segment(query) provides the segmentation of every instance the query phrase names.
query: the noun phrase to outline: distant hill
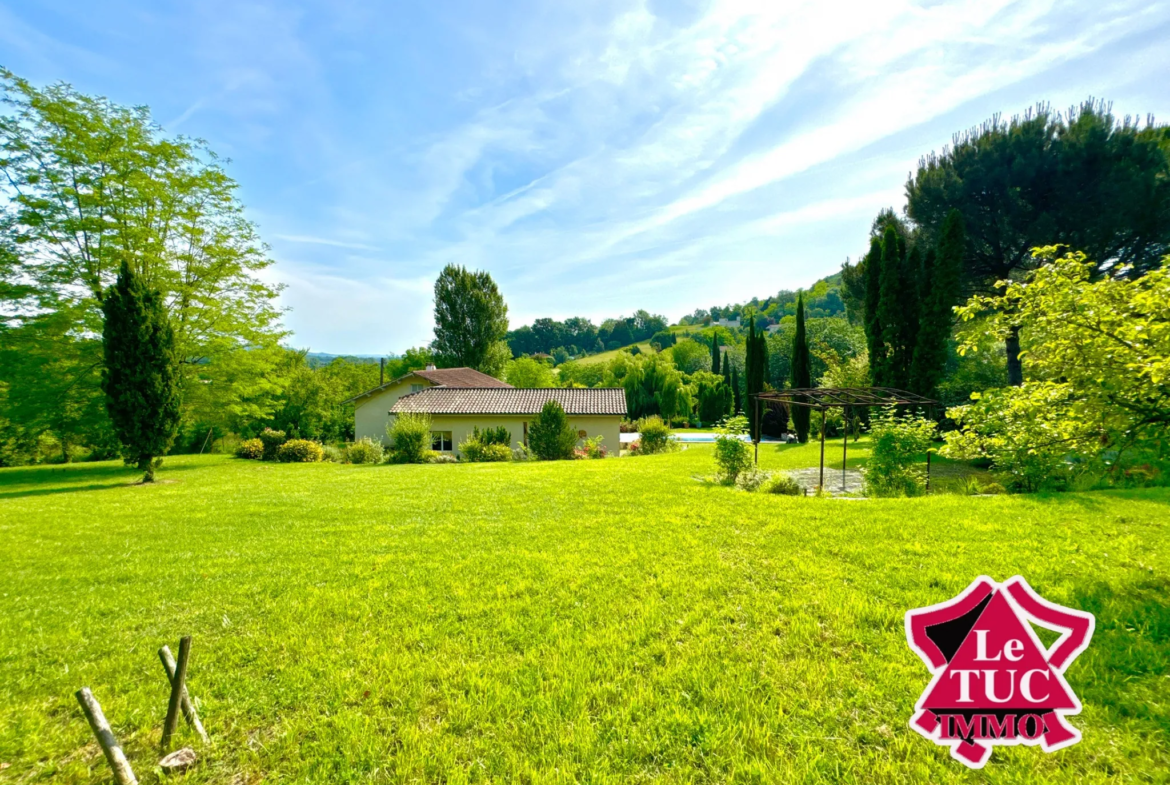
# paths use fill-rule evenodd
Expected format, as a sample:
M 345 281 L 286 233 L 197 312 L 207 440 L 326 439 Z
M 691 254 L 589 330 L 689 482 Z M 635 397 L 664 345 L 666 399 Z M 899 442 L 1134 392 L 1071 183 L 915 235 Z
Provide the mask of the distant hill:
M 312 368 L 327 365 L 336 359 L 344 359 L 352 363 L 359 364 L 378 364 L 382 356 L 364 355 L 340 355 L 316 352 L 309 352 L 306 356 L 306 363 Z

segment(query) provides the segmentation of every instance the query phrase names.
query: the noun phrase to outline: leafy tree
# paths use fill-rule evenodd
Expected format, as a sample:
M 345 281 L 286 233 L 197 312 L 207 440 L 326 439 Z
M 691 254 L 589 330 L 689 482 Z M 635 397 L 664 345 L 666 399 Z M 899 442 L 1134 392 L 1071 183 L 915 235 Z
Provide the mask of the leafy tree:
M 656 346 L 659 351 L 672 347 L 677 343 L 677 336 L 673 333 L 669 331 L 662 331 L 655 333 L 650 339 L 651 346 Z
M 910 389 L 926 396 L 932 396 L 945 371 L 947 360 L 947 347 L 954 320 L 953 307 L 958 304 L 961 290 L 960 281 L 964 239 L 962 216 L 957 210 L 952 210 L 945 223 L 939 240 L 937 254 L 932 250 L 926 255 L 920 276 L 920 315 L 914 348 L 910 378 Z
M 713 336 L 711 342 L 711 372 L 715 374 L 721 374 L 720 363 L 720 358 L 721 352 L 719 346 L 718 336 Z
M 880 355 L 870 355 L 875 385 L 904 389 L 908 386 L 917 318 L 917 285 L 912 274 L 921 266 L 916 252 L 906 256 L 904 243 L 892 226 L 887 226 L 882 243 L 878 320 L 881 330 Z M 879 346 L 878 341 L 872 340 L 873 346 Z
M 557 370 L 561 386 L 568 387 L 598 387 L 603 385 L 608 368 L 607 364 L 599 362 L 590 363 L 577 361 L 569 361 L 558 366 Z
M 200 379 L 213 368 L 265 347 L 274 347 L 283 336 L 275 301 L 279 287 L 265 284 L 258 275 L 272 263 L 236 195 L 237 186 L 203 143 L 183 138 L 164 138 L 145 108 L 129 109 L 60 84 L 40 89 L 0 68 L 0 86 L 8 111 L 0 119 L 0 225 L 17 243 L 21 260 L 15 268 L 0 266 L 5 310 L 23 324 L 51 312 L 69 324 L 35 329 L 23 336 L 31 343 L 53 334 L 65 355 L 91 352 L 83 344 L 102 331 L 102 302 L 124 259 L 129 259 L 150 288 L 159 292 L 173 330 L 187 417 L 194 416 L 186 394 L 196 392 L 214 409 L 228 410 L 240 404 L 237 394 L 261 395 L 262 384 L 206 385 Z M 102 406 L 99 367 L 77 365 L 69 395 L 79 411 L 92 411 Z M 22 379 L 40 391 L 41 400 L 50 401 L 59 378 Z M 63 423 L 65 442 L 85 431 Z M 254 403 L 270 412 L 271 401 Z M 65 341 L 80 341 L 80 346 L 65 348 Z M 239 372 L 248 365 L 241 361 L 234 364 Z M 36 418 L 45 426 L 52 416 Z
M 470 367 L 486 373 L 501 373 L 506 360 L 511 358 L 511 351 L 504 345 L 502 353 L 500 346 L 507 332 L 508 322 L 506 304 L 491 276 L 485 271 L 470 271 L 458 265 L 447 265 L 440 274 L 435 285 L 435 338 L 432 345 L 438 365 L 445 367 Z
M 986 333 L 1001 339 L 1013 330 L 1020 335 L 1035 376 L 1018 387 L 989 391 L 969 405 L 950 409 L 947 414 L 962 426 L 960 431 L 948 435 L 947 454 L 959 458 L 988 457 L 1013 485 L 1027 491 L 1065 483 L 1070 454 L 1092 462 L 1108 451 L 1146 450 L 1163 455 L 1165 434 L 1170 427 L 1170 279 L 1170 256 L 1163 260 L 1162 267 L 1131 280 L 1126 269 L 1094 281 L 1095 266 L 1081 252 L 1059 256 L 1054 246 L 1038 250 L 1039 264 L 1023 282 L 1008 283 L 998 295 L 973 297 L 958 313 L 966 321 L 982 318 Z
M 803 302 L 803 298 L 799 298 L 798 305 L 792 355 L 792 388 L 808 388 L 812 387 L 811 370 L 811 358 L 806 329 Z M 807 407 L 798 406 L 792 407 L 791 418 L 800 443 L 804 443 L 808 440 L 810 421 L 810 411 Z
M 710 356 L 705 346 L 693 340 L 686 339 L 678 342 L 668 350 L 675 366 L 684 374 L 690 374 L 703 370 L 707 370 Z
M 722 376 L 706 371 L 699 371 L 691 376 L 691 383 L 694 393 L 697 413 L 700 421 L 706 424 L 713 424 L 720 421 L 730 414 L 733 404 L 733 393 Z
M 342 403 L 360 393 L 375 387 L 378 383 L 380 371 L 378 365 L 337 358 L 325 366 L 311 367 L 304 351 L 283 350 L 285 354 L 284 366 L 274 372 L 282 381 L 279 405 L 267 423 L 270 428 L 286 432 L 290 438 L 315 440 L 325 442 L 351 441 L 354 436 L 354 405 Z M 246 430 L 254 430 L 258 424 L 254 422 Z
M 878 384 L 880 373 L 875 366 L 878 358 L 884 358 L 886 354 L 880 317 L 882 263 L 884 238 L 871 238 L 869 254 L 865 257 L 863 270 L 865 283 L 863 321 L 867 337 L 867 347 L 871 362 L 874 383 Z
M 571 426 L 567 416 L 560 404 L 553 400 L 549 400 L 544 405 L 540 413 L 534 420 L 529 428 L 528 441 L 532 453 L 542 460 L 558 460 L 571 458 L 578 439 L 576 432 Z
M 1163 128 L 1113 117 L 1109 103 L 1088 101 L 1063 116 L 1044 105 L 1006 122 L 995 116 L 981 126 L 957 137 L 954 146 L 924 158 L 907 185 L 908 215 L 931 242 L 940 236 L 951 210 L 958 210 L 965 222 L 964 279 L 969 292 L 989 292 L 997 280 L 1018 279 L 1043 259 L 1032 254 L 1033 247 L 1057 244 L 1082 251 L 1092 260 L 1092 275 L 1139 275 L 1158 266 L 1159 259 L 1170 251 L 1170 159 L 1160 144 Z M 1010 329 L 1005 339 L 1009 383 L 1016 386 L 1024 382 L 1019 333 Z
M 103 337 L 105 368 L 102 379 L 108 413 L 127 460 L 134 463 L 144 474 L 143 482 L 153 482 L 156 458 L 166 454 L 174 440 L 180 416 L 175 339 L 160 293 L 147 287 L 142 277 L 124 260 L 115 285 L 106 291 L 103 303 L 104 324 Z
M 734 414 L 743 414 L 743 405 L 741 389 L 737 368 L 728 362 L 724 368 L 730 367 L 730 373 L 727 379 L 732 391 L 733 397 L 733 404 Z
M 522 357 L 511 361 L 507 364 L 504 375 L 504 380 L 513 387 L 529 389 L 556 387 L 556 380 L 552 370 L 546 363 L 527 357 Z

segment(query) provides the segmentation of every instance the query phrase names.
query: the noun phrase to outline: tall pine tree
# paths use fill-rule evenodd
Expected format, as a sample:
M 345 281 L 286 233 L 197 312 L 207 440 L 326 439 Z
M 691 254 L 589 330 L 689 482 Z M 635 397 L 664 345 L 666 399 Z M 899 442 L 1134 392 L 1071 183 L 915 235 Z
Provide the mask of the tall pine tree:
M 725 375 L 732 390 L 733 398 L 733 414 L 743 414 L 742 397 L 742 393 L 740 385 L 738 372 L 735 366 L 731 364 L 730 359 L 725 356 L 724 361 Z
M 882 331 L 879 317 L 881 270 L 882 272 L 882 240 L 877 237 L 872 237 L 869 252 L 864 261 L 864 327 L 867 339 L 867 345 L 871 366 L 871 379 L 874 384 L 878 384 L 876 359 L 884 356 L 884 345 L 882 341 Z
M 745 386 L 743 402 L 747 410 L 752 441 L 758 441 L 760 434 L 760 423 L 757 417 L 757 406 L 753 396 L 763 392 L 768 367 L 766 341 L 764 335 L 756 331 L 756 320 L 753 313 L 750 318 L 748 335 L 745 354 Z
M 719 338 L 717 333 L 714 333 L 712 337 L 711 351 L 712 361 L 712 373 L 721 374 L 720 365 L 720 359 Z
M 953 307 L 962 299 L 961 279 L 965 239 L 963 220 L 958 210 L 952 210 L 945 219 L 939 238 L 937 250 L 928 254 L 921 279 L 918 332 L 913 355 L 910 390 L 931 397 L 944 372 L 947 358 L 947 346 L 954 320 Z
M 173 442 L 178 428 L 180 400 L 174 335 L 161 295 L 146 284 L 124 259 L 115 285 L 106 292 L 102 305 L 104 318 L 103 341 L 105 364 L 102 380 L 107 410 L 126 459 L 144 473 L 143 482 L 153 482 L 156 459 L 166 454 Z
M 803 294 L 799 294 L 797 304 L 795 330 L 791 365 L 792 371 L 791 387 L 796 388 L 808 388 L 812 386 L 811 375 L 811 359 L 806 329 Z M 810 409 L 803 406 L 793 406 L 791 413 L 794 428 L 801 443 L 807 442 L 810 428 Z

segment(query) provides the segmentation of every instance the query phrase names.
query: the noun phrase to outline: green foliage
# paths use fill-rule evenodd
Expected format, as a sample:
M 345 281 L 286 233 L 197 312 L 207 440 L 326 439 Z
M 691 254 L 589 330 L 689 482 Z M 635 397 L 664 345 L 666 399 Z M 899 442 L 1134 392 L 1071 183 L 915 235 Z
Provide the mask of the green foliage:
M 788 474 L 781 472 L 776 472 L 771 475 L 770 479 L 761 486 L 759 490 L 762 492 L 776 495 L 799 496 L 804 496 L 804 490 L 800 484 Z
M 691 385 L 696 403 L 696 408 L 699 419 L 702 423 L 712 424 L 721 420 L 730 413 L 733 403 L 733 394 L 723 377 L 710 372 L 701 371 L 691 375 Z
M 52 430 L 66 450 L 80 440 L 99 447 L 107 440 L 110 423 L 101 413 L 100 348 L 91 337 L 102 333 L 102 303 L 124 260 L 130 260 L 164 306 L 173 332 L 184 419 L 208 422 L 246 412 L 268 415 L 275 388 L 266 381 L 265 352 L 284 336 L 275 302 L 279 288 L 259 279 L 271 261 L 237 197 L 237 186 L 203 142 L 185 138 L 164 138 L 146 108 L 129 108 L 81 94 L 63 83 L 40 89 L 0 68 L 0 85 L 7 112 L 0 117 L 0 235 L 16 239 L 19 263 L 13 267 L 0 257 L 0 290 L 6 317 L 24 348 L 37 344 L 28 360 L 0 370 L 0 380 L 11 383 L 15 410 L 63 408 L 59 411 L 19 412 L 30 436 Z
M 678 342 L 668 350 L 674 365 L 682 374 L 689 374 L 707 370 L 710 366 L 710 353 L 706 346 L 693 340 L 685 339 Z
M 739 438 L 735 433 L 719 433 L 715 438 L 714 455 L 720 480 L 728 484 L 734 484 L 741 473 L 748 470 L 752 465 L 752 459 L 751 450 L 748 443 Z
M 896 407 L 888 406 L 874 417 L 871 426 L 871 458 L 866 467 L 864 479 L 866 494 L 872 496 L 916 496 L 925 492 L 925 473 L 915 465 L 918 459 L 926 454 L 936 431 L 936 423 L 921 417 L 897 414 Z
M 424 413 L 404 413 L 395 415 L 392 421 L 387 427 L 387 434 L 391 442 L 391 461 L 397 463 L 423 463 L 431 451 L 431 417 Z
M 256 460 L 261 460 L 264 456 L 264 443 L 259 437 L 242 441 L 238 446 L 235 453 L 236 457 L 245 459 Z
M 628 363 L 622 360 L 622 354 L 611 365 L 612 371 L 622 373 L 620 383 L 625 389 L 629 416 L 636 418 L 659 415 L 668 422 L 677 417 L 688 417 L 692 407 L 690 395 L 681 375 L 665 353 L 638 358 L 630 357 Z
M 1066 457 L 1077 457 L 1081 462 L 1099 460 L 1106 451 L 1147 450 L 1161 455 L 1170 418 L 1170 311 L 1170 258 L 1161 267 L 1135 279 L 1126 277 L 1124 268 L 1114 277 L 1091 281 L 1092 267 L 1080 253 L 1057 256 L 1054 248 L 1040 249 L 1037 254 L 1049 260 L 1020 282 L 1007 283 L 999 296 L 977 296 L 958 311 L 965 321 L 981 320 L 983 336 L 996 340 L 1013 331 L 1020 335 L 1035 378 L 1012 390 L 989 390 L 970 405 L 947 411 L 964 430 L 947 438 L 951 455 L 987 457 L 1013 488 L 1029 491 L 1068 483 Z M 965 352 L 978 348 L 971 342 L 960 348 Z
M 313 463 L 323 461 L 323 452 L 321 444 L 314 441 L 302 439 L 293 439 L 287 441 L 278 448 L 276 455 L 278 461 L 284 463 Z
M 735 478 L 734 484 L 737 489 L 748 492 L 755 492 L 759 490 L 769 483 L 772 476 L 770 472 L 753 467 L 750 467 L 743 470 L 739 471 Z
M 306 360 L 306 352 L 285 350 L 284 361 L 272 371 L 271 378 L 279 382 L 282 389 L 277 398 L 276 408 L 268 422 L 271 428 L 285 431 L 291 437 L 337 442 L 352 440 L 354 433 L 354 405 L 342 403 L 350 398 L 377 386 L 380 373 L 378 365 L 337 358 L 325 365 L 314 367 Z
M 373 440 L 368 437 L 364 437 L 345 446 L 340 456 L 343 463 L 362 465 L 382 463 L 384 457 L 384 448 L 381 442 Z
M 566 387 L 596 387 L 603 386 L 608 369 L 608 365 L 600 362 L 590 363 L 584 363 L 576 361 L 570 361 L 557 367 L 560 385 Z
M 523 357 L 509 361 L 505 367 L 503 378 L 510 385 L 517 388 L 532 389 L 557 387 L 556 378 L 551 367 L 547 363 L 528 357 Z
M 563 409 L 555 400 L 549 400 L 544 405 L 540 413 L 534 420 L 529 428 L 528 444 L 532 454 L 542 460 L 556 460 L 571 459 L 578 438 L 576 432 L 571 426 Z
M 607 448 L 602 444 L 604 436 L 598 435 L 586 439 L 579 451 L 580 457 L 587 459 L 601 459 L 607 457 L 608 453 Z
M 494 281 L 488 273 L 483 271 L 470 271 L 459 265 L 449 265 L 441 271 L 434 288 L 435 339 L 432 345 L 438 364 L 442 367 L 470 367 L 493 375 L 501 373 L 505 362 L 511 358 L 511 350 L 503 342 L 508 329 L 507 306 Z
M 513 457 L 511 447 L 505 443 L 487 443 L 472 436 L 460 444 L 458 449 L 462 460 L 469 462 L 498 462 L 509 461 Z
M 812 388 L 811 355 L 806 330 L 802 296 L 798 303 L 792 353 L 792 374 L 791 387 L 796 388 Z M 810 425 L 810 410 L 806 407 L 792 407 L 791 417 L 799 442 L 804 443 L 808 441 Z
M 279 447 L 287 441 L 287 432 L 275 430 L 270 428 L 266 428 L 259 434 L 259 438 L 263 445 L 263 452 L 262 459 L 268 461 L 272 461 L 276 460 Z
M 511 433 L 506 426 L 489 427 L 482 430 L 477 427 L 473 427 L 472 439 L 473 438 L 485 445 L 499 445 L 510 446 L 512 442 Z
M 658 454 L 677 449 L 677 442 L 672 438 L 670 426 L 658 416 L 651 416 L 640 419 L 637 425 L 639 434 L 638 449 L 639 454 L 646 455 Z
M 962 263 L 965 240 L 962 216 L 957 209 L 948 214 L 941 231 L 937 252 L 932 251 L 926 255 L 919 282 L 920 296 L 920 315 L 913 353 L 909 389 L 925 396 L 932 397 L 946 369 L 948 340 L 951 335 L 954 318 L 953 308 L 960 302 Z
M 711 372 L 715 374 L 722 374 L 721 365 L 721 356 L 720 343 L 717 335 L 712 335 L 710 346 L 711 356 Z
M 122 445 L 124 457 L 144 472 L 144 483 L 153 481 L 155 460 L 169 451 L 178 429 L 180 412 L 175 340 L 160 294 L 147 286 L 141 277 L 124 260 L 115 285 L 106 291 L 103 306 L 104 323 L 103 328 L 104 366 L 102 387 L 106 397 L 106 406 L 114 431 Z
M 760 434 L 760 424 L 756 419 L 756 407 L 753 395 L 763 392 L 769 367 L 766 338 L 763 334 L 757 332 L 754 318 L 749 321 L 748 335 L 745 350 L 745 372 L 743 401 L 750 426 L 750 431 L 753 441 L 758 441 Z M 798 297 L 798 302 L 802 304 L 803 300 Z
M 659 352 L 675 345 L 677 341 L 677 336 L 668 330 L 663 330 L 652 335 L 649 342 L 652 346 L 656 346 Z

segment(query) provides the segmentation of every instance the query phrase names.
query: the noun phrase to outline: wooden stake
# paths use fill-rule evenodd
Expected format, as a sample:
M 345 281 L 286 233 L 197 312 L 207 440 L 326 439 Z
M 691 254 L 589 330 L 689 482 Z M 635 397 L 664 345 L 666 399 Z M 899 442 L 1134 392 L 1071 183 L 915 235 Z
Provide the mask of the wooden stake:
M 186 672 L 191 645 L 191 636 L 184 636 L 180 642 L 178 659 L 174 676 L 171 682 L 172 688 L 162 735 L 161 744 L 162 751 L 166 752 L 169 748 L 171 740 L 177 726 L 181 700 L 185 687 Z
M 75 695 L 98 742 L 101 747 L 119 785 L 137 785 L 137 780 L 125 755 L 110 727 L 98 703 L 88 688 L 81 688 Z
M 193 702 L 190 698 L 189 693 L 184 683 L 180 700 L 180 705 L 185 719 L 197 733 L 205 744 L 209 742 L 209 738 L 200 720 Z M 158 652 L 161 661 L 166 672 L 169 684 L 173 687 L 175 675 L 177 667 L 169 647 L 164 645 Z

